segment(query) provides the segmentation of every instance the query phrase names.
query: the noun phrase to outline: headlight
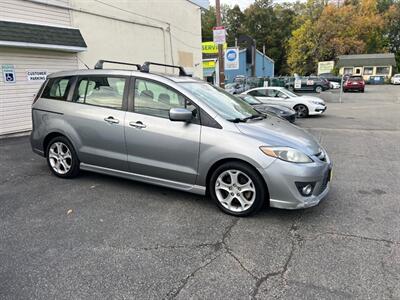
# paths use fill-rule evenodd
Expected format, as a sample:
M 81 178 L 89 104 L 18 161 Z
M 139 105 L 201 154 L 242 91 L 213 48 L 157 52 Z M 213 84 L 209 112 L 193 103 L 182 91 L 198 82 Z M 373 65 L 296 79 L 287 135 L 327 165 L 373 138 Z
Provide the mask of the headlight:
M 312 101 L 310 102 L 316 105 L 324 105 L 324 103 L 319 101 Z
M 302 152 L 292 148 L 286 147 L 269 147 L 263 146 L 259 148 L 263 153 L 271 157 L 279 158 L 279 159 L 290 162 L 299 163 L 310 163 L 314 161 L 308 156 Z

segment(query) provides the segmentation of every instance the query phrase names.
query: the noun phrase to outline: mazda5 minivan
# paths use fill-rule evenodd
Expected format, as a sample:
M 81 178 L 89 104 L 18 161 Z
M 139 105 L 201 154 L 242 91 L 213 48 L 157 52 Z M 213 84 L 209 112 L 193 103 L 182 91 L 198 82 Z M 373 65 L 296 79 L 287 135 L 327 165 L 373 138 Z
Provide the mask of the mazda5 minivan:
M 310 134 L 282 119 L 268 115 L 260 114 L 244 101 L 206 82 L 188 76 L 180 66 L 178 76 L 150 72 L 149 67 L 156 63 L 136 64 L 137 70 L 104 69 L 100 60 L 95 69 L 59 72 L 49 75 L 36 97 L 32 107 L 33 129 L 31 135 L 31 144 L 34 152 L 45 157 L 51 171 L 58 177 L 69 178 L 76 177 L 81 169 L 140 181 L 204 195 L 208 194 L 224 212 L 238 216 L 245 216 L 256 212 L 265 206 L 287 209 L 307 208 L 318 204 L 329 192 L 331 172 L 331 162 L 326 152 Z M 174 66 L 162 65 L 166 68 Z

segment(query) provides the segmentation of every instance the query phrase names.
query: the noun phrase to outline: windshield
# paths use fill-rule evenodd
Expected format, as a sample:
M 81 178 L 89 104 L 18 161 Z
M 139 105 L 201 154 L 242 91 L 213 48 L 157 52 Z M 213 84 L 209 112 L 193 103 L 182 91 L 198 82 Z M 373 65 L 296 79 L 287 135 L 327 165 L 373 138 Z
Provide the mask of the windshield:
M 284 89 L 284 94 L 285 92 L 288 96 L 293 97 L 298 97 L 298 95 L 286 89 Z
M 252 96 L 247 94 L 248 95 L 242 95 L 238 97 L 242 99 L 246 102 L 251 105 L 254 105 L 262 103 L 262 102 L 257 99 L 256 98 Z
M 237 120 L 241 120 L 255 116 L 259 116 L 259 113 L 255 110 L 248 104 L 244 101 L 234 96 L 219 88 L 206 83 L 189 83 L 181 83 L 180 85 L 205 103 L 214 110 L 222 117 L 227 120 L 233 121 Z

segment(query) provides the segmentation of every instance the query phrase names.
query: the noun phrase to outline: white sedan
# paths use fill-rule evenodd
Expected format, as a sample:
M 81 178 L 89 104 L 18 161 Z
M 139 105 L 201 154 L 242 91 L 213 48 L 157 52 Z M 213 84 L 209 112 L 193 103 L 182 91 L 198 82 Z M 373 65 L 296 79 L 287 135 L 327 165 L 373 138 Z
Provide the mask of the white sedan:
M 295 110 L 298 118 L 306 117 L 309 115 L 319 115 L 323 113 L 327 108 L 325 101 L 317 97 L 304 95 L 305 96 L 300 96 L 282 87 L 262 87 L 258 88 L 253 88 L 241 94 L 247 94 L 251 95 L 255 97 L 264 103 L 271 104 L 277 104 L 285 106 L 291 108 Z
M 391 79 L 391 83 L 395 85 L 398 84 L 400 84 L 400 74 L 397 74 L 393 75 Z

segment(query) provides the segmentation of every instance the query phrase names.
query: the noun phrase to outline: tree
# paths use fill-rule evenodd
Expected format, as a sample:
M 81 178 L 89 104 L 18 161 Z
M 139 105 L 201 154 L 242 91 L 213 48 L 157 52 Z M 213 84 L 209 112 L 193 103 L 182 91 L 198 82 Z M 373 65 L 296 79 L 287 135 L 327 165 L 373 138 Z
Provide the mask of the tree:
M 288 48 L 289 46 L 288 57 L 288 64 L 292 72 L 303 74 L 308 74 L 314 71 L 317 63 L 319 59 L 315 56 L 318 43 L 317 33 L 312 21 L 307 19 L 299 28 L 293 31 L 292 37 L 289 41 Z
M 211 6 L 210 6 L 208 10 L 202 10 L 201 14 L 202 30 L 202 40 L 203 42 L 208 41 L 212 41 L 213 39 L 213 34 L 212 30 L 215 25 L 216 27 L 216 16 L 215 7 Z
M 385 33 L 387 36 L 387 43 L 389 51 L 395 53 L 396 57 L 397 66 L 400 71 L 400 2 L 398 2 L 392 5 L 391 5 L 385 15 L 386 19 Z
M 229 46 L 234 45 L 235 39 L 235 38 L 244 33 L 243 26 L 244 19 L 245 17 L 243 13 L 238 5 L 236 5 L 231 9 L 229 9 L 226 13 L 225 22 L 227 29 L 227 42 Z

